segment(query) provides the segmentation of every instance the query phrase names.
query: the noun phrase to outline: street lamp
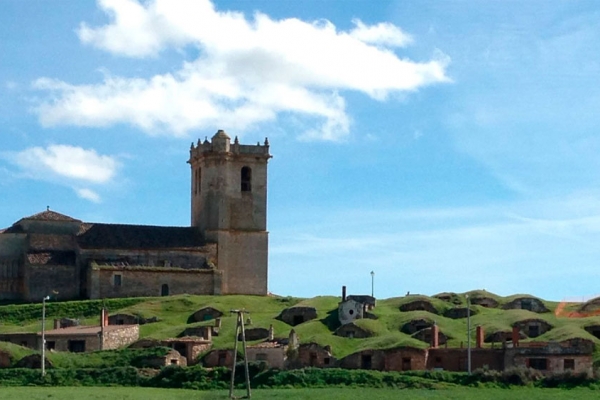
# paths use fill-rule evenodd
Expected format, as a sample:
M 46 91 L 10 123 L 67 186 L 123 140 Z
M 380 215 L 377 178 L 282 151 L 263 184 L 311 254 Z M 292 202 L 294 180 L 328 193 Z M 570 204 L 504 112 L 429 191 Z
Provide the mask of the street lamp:
M 49 296 L 45 296 L 43 299 L 42 316 L 42 347 L 41 351 L 42 353 L 41 368 L 41 372 L 42 376 L 45 376 L 45 352 L 46 348 L 45 331 L 45 302 L 51 298 Z
M 374 297 L 374 275 L 375 275 L 374 271 L 371 271 L 370 273 L 372 280 L 372 289 L 371 296 Z
M 471 330 L 470 311 L 470 299 L 468 294 L 466 295 L 465 295 L 467 302 L 467 367 L 468 373 L 470 376 L 471 372 L 471 347 L 470 334 Z

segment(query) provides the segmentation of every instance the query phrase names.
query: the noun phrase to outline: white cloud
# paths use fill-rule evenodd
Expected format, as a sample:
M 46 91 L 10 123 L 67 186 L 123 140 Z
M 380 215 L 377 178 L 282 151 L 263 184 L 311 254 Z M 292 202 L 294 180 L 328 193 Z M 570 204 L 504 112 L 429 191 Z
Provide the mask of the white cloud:
M 77 194 L 80 198 L 85 199 L 91 201 L 95 203 L 100 203 L 101 199 L 99 195 L 94 191 L 90 189 L 84 188 L 80 189 L 75 189 L 75 190 Z
M 427 85 L 448 81 L 445 70 L 449 58 L 437 55 L 429 62 L 415 62 L 398 56 L 390 49 L 407 45 L 413 39 L 391 23 L 382 23 L 370 26 L 356 20 L 354 30 L 340 31 L 327 20 L 308 22 L 293 18 L 276 20 L 258 12 L 249 20 L 242 13 L 217 11 L 209 0 L 152 1 L 142 4 L 132 1 L 102 0 L 99 5 L 112 19 L 106 26 L 91 27 L 83 22 L 78 31 L 81 41 L 117 55 L 132 57 L 159 57 L 163 48 L 193 46 L 200 50 L 200 56 L 192 62 L 185 62 L 177 72 L 139 78 L 106 77 L 102 83 L 87 85 L 74 85 L 45 78 L 33 82 L 36 88 L 50 92 L 54 95 L 36 108 L 44 125 L 72 124 L 82 126 L 102 126 L 118 123 L 128 123 L 150 133 L 165 133 L 182 136 L 191 130 L 225 125 L 240 131 L 261 123 L 276 119 L 279 114 L 288 113 L 319 121 L 319 127 L 304 133 L 304 139 L 340 140 L 348 134 L 351 120 L 347 113 L 342 90 L 358 91 L 383 102 L 390 93 L 416 90 Z
M 22 169 L 27 176 L 38 179 L 68 179 L 74 181 L 98 184 L 105 184 L 114 178 L 118 165 L 117 160 L 110 156 L 100 155 L 93 149 L 89 150 L 69 145 L 51 145 L 46 148 L 38 147 L 32 147 L 11 155 L 10 160 Z
M 375 44 L 380 44 L 386 46 L 393 46 L 402 47 L 412 43 L 412 37 L 404 32 L 399 28 L 389 23 L 380 23 L 376 25 L 370 26 L 365 25 L 362 21 L 356 19 L 353 21 L 357 27 L 350 32 L 351 36 L 366 43 Z

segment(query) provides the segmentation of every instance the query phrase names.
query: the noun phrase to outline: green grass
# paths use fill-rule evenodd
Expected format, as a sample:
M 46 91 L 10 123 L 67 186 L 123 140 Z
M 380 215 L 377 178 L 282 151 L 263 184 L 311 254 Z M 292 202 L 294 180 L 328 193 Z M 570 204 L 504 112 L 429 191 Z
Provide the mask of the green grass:
M 527 399 L 532 400 L 566 400 L 576 398 L 580 400 L 597 399 L 598 395 L 597 391 L 586 389 L 563 390 L 557 389 L 533 389 L 529 388 L 507 389 L 474 389 L 456 388 L 437 390 L 424 390 L 418 389 L 400 390 L 394 389 L 328 388 L 326 389 L 262 389 L 252 391 L 252 398 L 269 400 L 274 399 L 304 400 L 309 399 L 346 400 L 350 399 L 393 400 L 400 398 L 405 398 L 413 400 L 441 400 L 445 399 L 456 400 L 486 400 L 490 399 L 501 400 Z M 0 399 L 26 400 L 70 399 L 113 400 L 187 400 L 192 399 L 207 400 L 228 399 L 228 391 L 203 392 L 179 389 L 161 389 L 106 387 L 99 388 L 89 387 L 7 387 L 0 390 Z M 245 395 L 244 391 L 238 390 L 234 393 L 238 396 Z
M 283 309 L 294 306 L 309 306 L 316 307 L 318 318 L 293 327 L 302 343 L 313 342 L 331 346 L 335 357 L 340 358 L 364 349 L 383 349 L 401 346 L 427 347 L 429 345 L 400 332 L 402 325 L 416 318 L 422 318 L 436 323 L 449 338 L 447 346 L 458 347 L 466 341 L 466 319 L 452 319 L 444 317 L 442 313 L 451 308 L 466 305 L 466 294 L 472 297 L 489 297 L 500 303 L 496 309 L 472 306 L 478 313 L 472 316 L 472 326 L 483 325 L 486 335 L 498 331 L 511 331 L 513 323 L 527 319 L 541 319 L 553 326 L 552 330 L 533 340 L 540 341 L 559 341 L 577 337 L 593 340 L 596 344 L 600 342 L 583 328 L 593 324 L 600 324 L 600 316 L 577 319 L 559 318 L 553 314 L 558 304 L 542 300 L 551 312 L 539 314 L 523 310 L 503 310 L 502 306 L 515 298 L 529 295 L 516 295 L 503 297 L 481 290 L 464 293 L 452 293 L 450 302 L 422 295 L 414 295 L 378 300 L 376 308 L 372 312 L 378 319 L 357 321 L 358 325 L 372 333 L 372 337 L 364 339 L 349 339 L 333 335 L 333 331 L 338 327 L 337 308 L 340 298 L 333 296 L 321 296 L 310 299 L 266 296 L 201 296 L 183 295 L 159 298 L 114 299 L 104 301 L 47 302 L 47 315 L 49 319 L 65 317 L 80 318 L 83 323 L 97 324 L 100 309 L 104 303 L 111 313 L 127 313 L 147 318 L 158 317 L 160 322 L 141 325 L 139 335 L 143 338 L 163 339 L 177 337 L 186 328 L 203 325 L 212 325 L 214 320 L 188 324 L 189 316 L 202 307 L 211 306 L 223 312 L 222 324 L 219 336 L 213 337 L 213 349 L 232 348 L 236 319 L 235 315 L 229 312 L 233 309 L 246 309 L 251 322 L 250 328 L 255 327 L 268 328 L 272 324 L 277 338 L 287 337 L 292 327 L 276 319 Z M 36 304 L 0 306 L 0 332 L 34 332 L 40 330 L 41 304 Z M 436 309 L 437 314 L 424 311 L 400 312 L 399 306 L 418 299 L 427 300 Z M 60 365 L 88 365 L 84 359 L 52 354 Z M 32 352 L 15 346 L 5 348 L 16 358 Z M 88 360 L 92 366 L 105 362 L 96 357 Z

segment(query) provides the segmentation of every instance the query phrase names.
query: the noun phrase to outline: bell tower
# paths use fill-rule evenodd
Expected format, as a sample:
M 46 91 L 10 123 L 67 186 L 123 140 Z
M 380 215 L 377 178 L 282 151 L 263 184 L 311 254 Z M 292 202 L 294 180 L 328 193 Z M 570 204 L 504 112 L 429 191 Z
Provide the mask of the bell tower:
M 236 137 L 233 144 L 230 138 L 223 130 L 219 130 L 212 138 L 191 146 L 189 163 L 191 167 L 191 225 L 200 229 L 207 241 L 217 243 L 217 269 L 222 273 L 221 294 L 234 294 L 238 293 L 267 295 L 268 253 L 268 233 L 266 229 L 267 205 L 267 164 L 270 157 L 268 139 L 263 144 L 249 145 L 241 145 Z

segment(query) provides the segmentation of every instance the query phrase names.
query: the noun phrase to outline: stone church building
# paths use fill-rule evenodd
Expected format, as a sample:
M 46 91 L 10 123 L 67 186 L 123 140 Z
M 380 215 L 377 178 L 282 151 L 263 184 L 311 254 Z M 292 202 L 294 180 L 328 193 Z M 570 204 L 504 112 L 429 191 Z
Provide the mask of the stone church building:
M 224 131 L 219 130 L 212 138 L 191 146 L 189 162 L 191 169 L 191 227 L 172 227 L 95 223 L 89 223 L 49 210 L 21 219 L 8 228 L 0 231 L 0 300 L 39 301 L 48 294 L 61 300 L 146 296 L 161 296 L 186 293 L 193 294 L 244 294 L 267 295 L 268 255 L 268 233 L 266 229 L 267 199 L 267 164 L 270 157 L 268 140 L 263 144 L 241 145 L 236 137 L 233 143 Z

